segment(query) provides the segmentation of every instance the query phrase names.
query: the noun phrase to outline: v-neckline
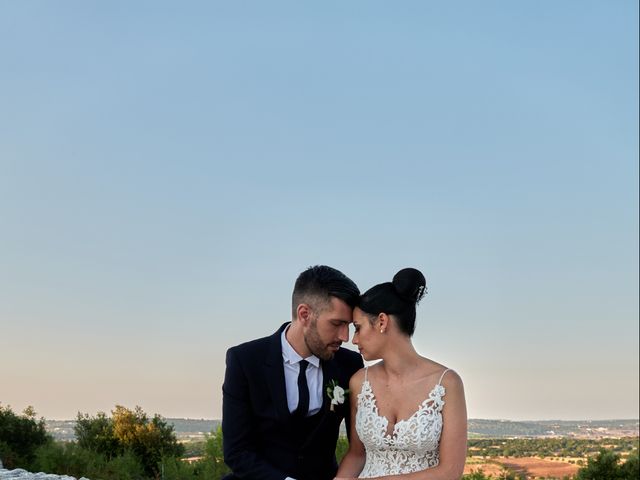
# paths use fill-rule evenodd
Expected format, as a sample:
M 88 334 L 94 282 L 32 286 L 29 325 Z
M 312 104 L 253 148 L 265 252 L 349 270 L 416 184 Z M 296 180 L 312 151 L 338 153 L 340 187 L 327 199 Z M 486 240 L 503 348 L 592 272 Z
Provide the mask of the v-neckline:
M 372 405 L 375 414 L 378 418 L 382 419 L 387 423 L 384 427 L 384 434 L 385 438 L 390 438 L 392 439 L 396 437 L 396 430 L 398 426 L 409 421 L 421 412 L 424 406 L 429 403 L 433 403 L 435 400 L 431 396 L 438 386 L 444 387 L 439 383 L 435 385 L 429 392 L 426 399 L 421 402 L 416 410 L 410 416 L 405 419 L 396 420 L 390 434 L 389 429 L 390 420 L 387 417 L 380 414 L 375 393 L 369 380 L 363 380 L 368 386 L 372 399 Z

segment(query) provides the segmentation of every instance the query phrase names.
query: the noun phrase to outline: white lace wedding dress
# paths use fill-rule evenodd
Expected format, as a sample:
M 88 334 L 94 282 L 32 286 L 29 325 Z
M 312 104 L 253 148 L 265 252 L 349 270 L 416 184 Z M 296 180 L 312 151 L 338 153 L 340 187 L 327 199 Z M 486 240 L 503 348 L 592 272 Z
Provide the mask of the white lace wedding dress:
M 394 426 L 392 434 L 388 434 L 388 419 L 379 414 L 374 393 L 367 377 L 367 371 L 365 368 L 365 378 L 358 399 L 355 423 L 357 433 L 366 450 L 366 461 L 359 478 L 367 478 L 395 474 L 411 473 L 424 470 L 438 465 L 439 459 L 439 443 L 442 430 L 442 410 L 444 403 L 445 388 L 441 384 L 444 374 L 449 370 L 445 370 L 437 383 L 412 416 L 407 419 L 398 421 Z

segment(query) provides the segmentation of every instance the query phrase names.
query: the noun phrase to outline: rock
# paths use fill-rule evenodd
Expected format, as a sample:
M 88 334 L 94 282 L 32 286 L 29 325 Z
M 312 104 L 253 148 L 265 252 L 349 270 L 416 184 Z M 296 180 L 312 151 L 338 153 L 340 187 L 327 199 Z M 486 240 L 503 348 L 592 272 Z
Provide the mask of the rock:
M 42 472 L 32 473 L 20 468 L 12 470 L 5 469 L 0 459 L 0 480 L 76 480 L 75 477 L 64 475 L 49 474 Z M 78 480 L 90 480 L 86 477 L 82 477 Z
M 33 473 L 27 471 L 23 469 L 8 470 L 3 468 L 0 462 L 0 480 L 76 480 L 75 477 L 64 475 L 48 474 L 43 472 Z M 78 480 L 89 480 L 85 476 Z

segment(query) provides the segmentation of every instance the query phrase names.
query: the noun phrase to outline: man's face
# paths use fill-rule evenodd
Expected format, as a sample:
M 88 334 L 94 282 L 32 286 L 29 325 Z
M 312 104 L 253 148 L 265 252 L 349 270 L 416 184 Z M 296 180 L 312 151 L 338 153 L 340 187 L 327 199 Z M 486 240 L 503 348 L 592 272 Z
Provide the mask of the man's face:
M 329 305 L 317 313 L 314 313 L 309 325 L 304 332 L 304 337 L 306 345 L 313 354 L 323 360 L 331 360 L 338 350 L 342 342 L 348 341 L 349 337 L 349 325 L 352 321 L 352 310 L 350 306 L 343 301 L 335 297 L 331 297 Z

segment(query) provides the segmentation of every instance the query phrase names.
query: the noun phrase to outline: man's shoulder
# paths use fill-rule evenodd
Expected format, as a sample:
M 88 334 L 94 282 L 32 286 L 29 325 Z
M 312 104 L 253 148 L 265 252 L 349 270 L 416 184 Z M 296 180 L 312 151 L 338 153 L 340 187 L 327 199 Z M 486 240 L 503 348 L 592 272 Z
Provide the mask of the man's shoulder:
M 284 326 L 282 326 L 276 333 L 244 342 L 240 344 L 233 346 L 228 349 L 228 354 L 253 354 L 260 355 L 261 353 L 267 351 L 274 340 L 274 337 L 280 334 Z
M 338 364 L 353 368 L 356 370 L 363 366 L 363 362 L 362 358 L 360 354 L 351 350 L 341 347 L 340 347 L 336 353 L 334 358 Z
M 263 350 L 266 350 L 270 344 L 270 340 L 273 336 L 268 336 L 248 341 L 242 343 L 231 347 L 228 350 L 228 352 L 234 354 L 257 353 Z
M 362 358 L 360 354 L 352 350 L 342 347 L 340 347 L 336 353 L 335 355 L 336 359 L 340 358 L 341 359 L 350 359 L 352 359 L 350 360 Z

